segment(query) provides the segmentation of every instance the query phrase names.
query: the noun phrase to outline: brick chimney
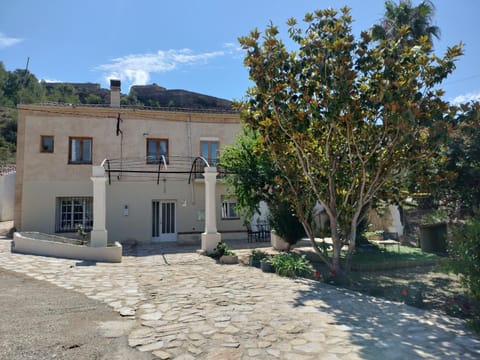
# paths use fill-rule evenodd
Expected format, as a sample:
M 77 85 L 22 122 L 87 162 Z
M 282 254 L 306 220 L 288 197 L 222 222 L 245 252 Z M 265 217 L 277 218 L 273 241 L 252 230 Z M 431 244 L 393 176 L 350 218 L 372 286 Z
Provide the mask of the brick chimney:
M 120 106 L 120 99 L 121 81 L 112 79 L 110 81 L 110 106 L 115 108 L 119 108 Z

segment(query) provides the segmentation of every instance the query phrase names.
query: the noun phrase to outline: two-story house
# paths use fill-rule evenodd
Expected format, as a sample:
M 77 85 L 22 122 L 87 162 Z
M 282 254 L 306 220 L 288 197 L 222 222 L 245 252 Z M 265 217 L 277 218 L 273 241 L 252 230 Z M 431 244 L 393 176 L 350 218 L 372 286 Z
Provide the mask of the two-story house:
M 239 114 L 231 111 L 180 110 L 125 108 L 120 106 L 120 81 L 111 81 L 111 103 L 109 107 L 61 104 L 19 105 L 17 152 L 17 170 L 14 224 L 17 230 L 50 233 L 75 233 L 79 224 L 87 231 L 93 227 L 93 211 L 92 166 L 104 166 L 106 179 L 106 225 L 109 241 L 129 242 L 172 241 L 183 243 L 200 241 L 200 234 L 205 230 L 205 183 L 201 174 L 206 160 L 210 165 L 214 165 L 224 146 L 233 143 L 240 128 Z M 227 197 L 226 190 L 220 179 L 215 185 L 216 225 L 223 239 L 239 239 L 245 236 L 243 222 L 235 212 L 235 201 Z

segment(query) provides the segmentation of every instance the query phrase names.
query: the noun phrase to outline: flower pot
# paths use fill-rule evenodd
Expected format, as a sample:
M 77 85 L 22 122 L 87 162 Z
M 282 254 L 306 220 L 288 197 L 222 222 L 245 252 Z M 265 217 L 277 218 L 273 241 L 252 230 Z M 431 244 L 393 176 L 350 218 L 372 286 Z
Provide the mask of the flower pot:
M 253 256 L 249 256 L 249 265 L 253 267 L 260 268 L 260 264 L 261 260 L 255 259 Z
M 271 233 L 271 244 L 273 248 L 279 251 L 285 251 L 289 249 L 289 243 L 285 241 L 282 237 L 278 236 L 275 231 L 272 230 Z
M 223 264 L 237 264 L 238 262 L 238 256 L 236 255 L 224 255 L 220 257 L 219 261 Z
M 267 260 L 261 260 L 260 263 L 260 267 L 263 272 L 272 273 L 275 271 L 274 268 L 274 266 Z

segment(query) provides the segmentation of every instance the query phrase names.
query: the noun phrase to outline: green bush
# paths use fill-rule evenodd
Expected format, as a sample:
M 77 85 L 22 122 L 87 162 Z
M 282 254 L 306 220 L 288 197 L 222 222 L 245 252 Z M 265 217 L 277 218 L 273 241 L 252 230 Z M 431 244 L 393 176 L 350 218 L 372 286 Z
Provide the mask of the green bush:
M 453 236 L 448 248 L 448 252 L 451 259 L 447 267 L 455 273 L 460 275 L 460 281 L 467 289 L 470 295 L 475 303 L 480 303 L 480 213 L 476 212 L 473 218 L 469 218 L 465 224 L 454 228 L 452 232 Z M 480 332 L 480 311 L 475 311 L 470 314 L 467 310 L 468 321 L 468 325 L 473 331 Z
M 305 257 L 305 255 L 300 255 L 293 253 L 281 253 L 273 256 L 270 261 L 274 267 L 277 274 L 281 276 L 291 277 L 302 276 L 307 276 L 313 274 L 313 269 L 309 261 Z
M 288 244 L 293 245 L 299 240 L 305 236 L 305 231 L 303 226 L 299 220 L 295 215 L 292 209 L 290 204 L 285 202 L 281 202 L 275 206 L 270 207 L 270 212 L 269 221 L 272 228 L 276 231 L 277 235 L 284 239 Z
M 452 231 L 452 239 L 448 248 L 448 252 L 451 260 L 448 266 L 449 270 L 460 275 L 460 281 L 468 290 L 470 294 L 476 301 L 480 301 L 480 213 L 476 213 L 474 217 L 468 219 L 464 225 L 456 226 Z

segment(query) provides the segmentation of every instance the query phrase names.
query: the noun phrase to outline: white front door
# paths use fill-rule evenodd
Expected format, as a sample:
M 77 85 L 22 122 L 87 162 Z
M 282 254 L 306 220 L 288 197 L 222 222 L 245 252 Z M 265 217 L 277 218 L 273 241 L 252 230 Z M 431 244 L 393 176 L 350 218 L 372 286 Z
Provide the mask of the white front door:
M 176 207 L 174 201 L 164 201 L 154 200 L 152 203 L 152 241 L 177 241 L 176 224 Z

